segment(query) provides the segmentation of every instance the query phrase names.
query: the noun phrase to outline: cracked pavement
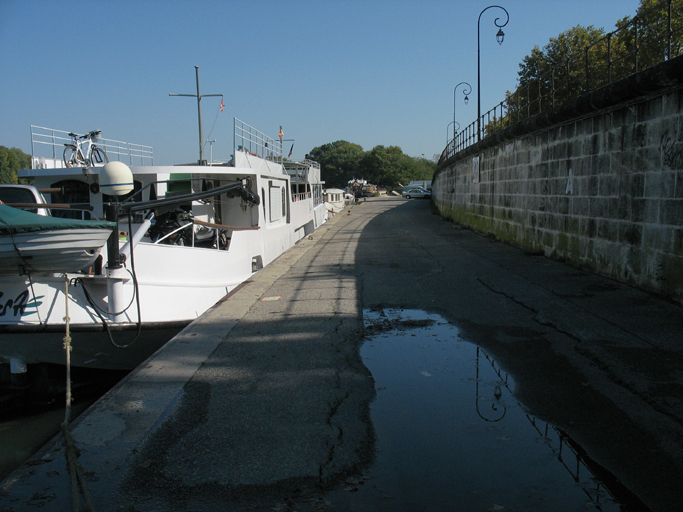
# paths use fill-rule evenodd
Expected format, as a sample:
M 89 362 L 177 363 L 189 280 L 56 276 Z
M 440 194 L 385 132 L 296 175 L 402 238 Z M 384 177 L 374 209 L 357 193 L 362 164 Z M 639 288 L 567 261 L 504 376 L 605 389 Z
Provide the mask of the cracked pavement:
M 402 308 L 436 312 L 458 328 L 462 337 L 484 348 L 516 380 L 516 397 L 537 416 L 566 431 L 654 511 L 680 510 L 683 467 L 683 318 L 681 306 L 645 292 L 538 255 L 528 253 L 451 224 L 433 213 L 427 201 L 385 197 L 366 201 L 341 214 L 272 263 L 174 339 L 75 422 L 73 433 L 99 510 L 236 510 L 332 510 L 326 492 L 349 481 L 362 482 L 364 469 L 372 462 L 375 437 L 368 410 L 375 394 L 374 381 L 357 353 L 364 337 L 363 309 Z M 59 445 L 53 445 L 3 483 L 0 510 L 65 509 L 69 502 L 68 478 Z

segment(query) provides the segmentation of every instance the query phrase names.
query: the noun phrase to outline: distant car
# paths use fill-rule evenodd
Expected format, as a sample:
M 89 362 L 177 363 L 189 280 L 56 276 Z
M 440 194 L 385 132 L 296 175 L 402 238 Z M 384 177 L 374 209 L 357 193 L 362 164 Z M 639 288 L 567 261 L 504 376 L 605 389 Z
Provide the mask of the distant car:
M 428 199 L 432 197 L 432 192 L 421 187 L 413 188 L 414 189 L 406 190 L 402 191 L 402 196 L 407 199 L 414 198 L 424 198 Z

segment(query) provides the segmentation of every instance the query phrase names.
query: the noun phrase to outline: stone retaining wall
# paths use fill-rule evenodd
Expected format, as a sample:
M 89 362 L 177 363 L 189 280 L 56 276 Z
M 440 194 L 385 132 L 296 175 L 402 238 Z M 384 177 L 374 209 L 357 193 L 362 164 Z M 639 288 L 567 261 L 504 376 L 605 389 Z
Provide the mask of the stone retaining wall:
M 442 215 L 477 231 L 494 235 L 501 240 L 572 263 L 610 277 L 667 295 L 683 303 L 683 83 L 682 60 L 678 58 L 661 67 L 618 83 L 556 110 L 525 121 L 461 152 L 439 166 L 433 182 L 433 199 Z

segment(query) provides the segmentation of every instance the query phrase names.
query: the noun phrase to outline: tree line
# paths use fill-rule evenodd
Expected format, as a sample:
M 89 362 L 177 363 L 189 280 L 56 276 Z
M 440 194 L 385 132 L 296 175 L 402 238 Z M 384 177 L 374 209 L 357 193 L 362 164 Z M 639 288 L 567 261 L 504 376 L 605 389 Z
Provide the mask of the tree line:
M 506 118 L 487 123 L 486 132 L 490 133 L 519 120 L 533 115 L 615 81 L 673 58 L 683 55 L 683 0 L 642 0 L 635 16 L 627 16 L 617 21 L 615 31 L 607 33 L 603 28 L 576 26 L 551 39 L 543 48 L 535 46 L 519 65 L 519 84 L 515 92 L 507 92 L 506 99 L 507 114 Z
M 429 160 L 423 157 L 412 157 L 403 153 L 400 147 L 379 145 L 368 151 L 364 151 L 360 145 L 343 140 L 339 140 L 316 147 L 309 154 L 309 158 L 321 164 L 321 177 L 327 188 L 345 188 L 351 179 L 363 179 L 373 184 L 386 187 L 391 190 L 398 189 L 414 180 L 430 180 L 436 168 L 436 159 Z
M 4 146 L 0 146 L 0 183 L 5 183 L 14 184 L 18 183 L 17 172 L 18 170 L 31 168 L 31 156 L 25 153 L 21 150 L 17 148 L 8 148 Z

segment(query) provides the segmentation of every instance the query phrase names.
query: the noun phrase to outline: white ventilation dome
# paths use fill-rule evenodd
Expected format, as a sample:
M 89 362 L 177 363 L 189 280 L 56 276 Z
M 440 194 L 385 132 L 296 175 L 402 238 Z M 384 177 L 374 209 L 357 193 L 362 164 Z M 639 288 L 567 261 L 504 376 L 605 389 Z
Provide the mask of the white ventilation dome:
M 110 195 L 121 196 L 126 195 L 134 189 L 133 177 L 132 172 L 128 166 L 121 162 L 116 161 L 105 164 L 100 171 L 99 178 L 100 191 L 104 194 Z

